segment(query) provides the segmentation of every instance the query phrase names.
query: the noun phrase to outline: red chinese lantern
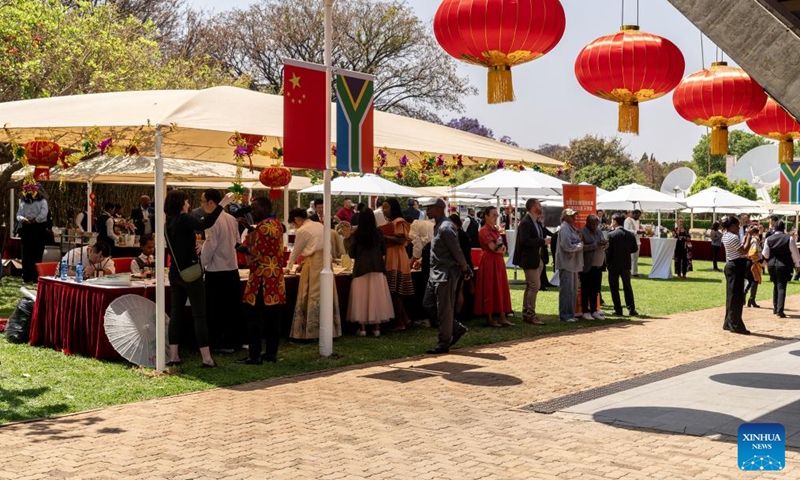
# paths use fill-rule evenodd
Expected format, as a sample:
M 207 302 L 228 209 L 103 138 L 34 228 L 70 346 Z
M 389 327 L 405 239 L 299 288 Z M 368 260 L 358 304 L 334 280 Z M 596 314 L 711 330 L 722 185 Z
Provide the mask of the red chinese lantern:
M 749 128 L 754 132 L 767 138 L 775 140 L 779 142 L 779 163 L 792 164 L 794 157 L 794 141 L 800 139 L 800 123 L 779 104 L 770 97 L 759 114 L 751 118 L 746 122 Z
M 513 101 L 514 96 L 510 67 L 537 59 L 552 50 L 562 38 L 566 23 L 564 10 L 559 0 L 444 0 L 439 7 L 434 19 L 434 32 L 438 42 L 447 53 L 459 60 L 488 68 L 488 100 L 490 104 Z
M 685 63 L 682 53 L 672 42 L 657 35 L 639 31 L 639 26 L 626 25 L 618 32 L 598 38 L 584 47 L 577 57 L 575 64 L 575 74 L 581 86 L 588 92 L 603 99 L 619 102 L 618 131 L 639 134 L 639 103 L 664 96 L 678 85 L 684 74 Z
M 37 180 L 50 180 L 49 169 L 57 164 L 61 155 L 61 148 L 57 143 L 43 139 L 37 139 L 24 145 L 25 153 L 28 164 L 34 166 L 34 178 Z
M 727 154 L 728 140 L 728 127 L 742 122 L 760 112 L 765 104 L 767 97 L 760 85 L 756 82 L 742 69 L 728 66 L 726 62 L 714 62 L 711 67 L 692 74 L 683 79 L 673 93 L 673 102 L 676 109 L 683 118 L 696 124 L 712 128 L 710 154 Z
M 271 189 L 270 194 L 270 198 L 277 199 L 281 197 L 281 191 L 280 189 L 289 184 L 292 178 L 292 173 L 287 167 L 267 167 L 260 173 L 259 178 L 260 182 Z

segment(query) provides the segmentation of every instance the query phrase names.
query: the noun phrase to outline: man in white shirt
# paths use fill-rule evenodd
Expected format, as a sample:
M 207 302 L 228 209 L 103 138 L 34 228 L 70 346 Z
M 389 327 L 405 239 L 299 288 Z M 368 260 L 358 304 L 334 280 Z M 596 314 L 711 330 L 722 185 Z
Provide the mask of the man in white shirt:
M 112 247 L 119 243 L 120 237 L 116 234 L 115 229 L 114 217 L 115 207 L 113 203 L 107 202 L 104 207 L 104 211 L 98 216 L 97 226 L 98 232 L 97 240 L 107 243 Z
M 213 351 L 221 353 L 233 353 L 235 348 L 242 345 L 245 330 L 241 304 L 242 295 L 235 248 L 239 241 L 238 223 L 234 217 L 223 211 L 213 226 L 205 231 L 205 239 L 200 256 L 200 260 L 205 272 L 206 299 L 214 299 L 207 302 L 207 315 L 210 345 Z M 220 192 L 214 189 L 208 189 L 201 194 L 201 206 L 207 215 L 212 213 L 222 199 Z
M 383 201 L 382 199 L 378 199 L 376 203 L 377 208 L 373 211 L 375 218 L 377 227 L 380 227 L 388 223 L 383 213 L 382 207 Z
M 624 223 L 624 229 L 634 234 L 636 238 L 637 247 L 641 245 L 641 237 L 644 232 L 641 227 L 639 219 L 641 215 L 641 210 L 635 210 L 629 213 Z M 639 248 L 637 251 L 631 254 L 631 277 L 639 277 L 638 270 Z
M 63 257 L 70 268 L 68 274 L 70 276 L 75 276 L 75 270 L 78 265 L 82 264 L 84 268 L 84 278 L 90 278 L 94 277 L 96 272 L 102 270 L 105 275 L 111 275 L 116 273 L 114 260 L 110 257 L 110 246 L 103 242 L 98 242 L 91 246 L 77 247 L 67 252 Z

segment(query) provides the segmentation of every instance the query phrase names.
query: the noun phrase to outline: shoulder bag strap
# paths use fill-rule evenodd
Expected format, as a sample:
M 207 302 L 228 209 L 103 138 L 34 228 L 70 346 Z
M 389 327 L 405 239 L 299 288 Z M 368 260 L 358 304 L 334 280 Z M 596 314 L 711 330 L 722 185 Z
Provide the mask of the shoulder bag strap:
M 165 235 L 172 258 L 174 260 L 176 267 L 179 271 L 181 270 L 177 262 L 177 258 L 171 245 L 168 232 L 165 223 Z

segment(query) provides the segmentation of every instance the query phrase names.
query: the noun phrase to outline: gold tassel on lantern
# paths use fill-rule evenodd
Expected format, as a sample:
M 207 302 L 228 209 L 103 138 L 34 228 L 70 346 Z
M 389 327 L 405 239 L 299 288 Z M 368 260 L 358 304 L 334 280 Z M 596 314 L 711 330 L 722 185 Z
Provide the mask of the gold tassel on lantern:
M 619 102 L 618 127 L 618 131 L 622 133 L 632 133 L 636 135 L 639 135 L 639 111 L 638 102 Z
M 495 66 L 489 68 L 488 77 L 488 103 L 491 104 L 510 102 L 514 100 L 514 96 L 512 78 L 510 67 L 505 65 Z
M 710 153 L 713 155 L 726 155 L 728 151 L 728 130 L 727 126 L 714 126 L 712 129 L 711 138 Z
M 789 164 L 793 163 L 794 159 L 794 144 L 793 139 L 789 138 L 780 140 L 779 145 L 779 164 Z

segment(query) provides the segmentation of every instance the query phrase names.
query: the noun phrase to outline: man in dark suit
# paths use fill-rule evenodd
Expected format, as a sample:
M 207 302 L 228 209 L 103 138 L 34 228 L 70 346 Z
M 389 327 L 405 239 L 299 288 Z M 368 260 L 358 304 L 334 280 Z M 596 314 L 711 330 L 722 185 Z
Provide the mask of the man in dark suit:
M 536 199 L 529 199 L 526 203 L 527 214 L 521 221 L 518 227 L 513 262 L 524 271 L 526 282 L 526 287 L 523 300 L 523 322 L 539 326 L 544 324 L 538 317 L 536 313 L 536 299 L 541 286 L 541 274 L 546 262 L 547 248 L 551 240 L 545 236 L 544 229 L 538 220 L 541 216 L 543 211 L 541 203 Z
M 622 315 L 622 309 L 619 292 L 619 279 L 622 279 L 625 300 L 630 316 L 638 316 L 635 306 L 634 296 L 631 284 L 631 254 L 638 252 L 638 247 L 635 235 L 624 229 L 625 215 L 618 213 L 613 216 L 613 230 L 609 235 L 606 256 L 609 282 L 614 308 L 614 315 Z
M 314 200 L 314 205 L 315 213 L 308 217 L 310 220 L 321 223 L 324 223 L 324 202 L 322 198 L 318 198 Z
M 131 219 L 136 229 L 136 234 L 141 236 L 144 235 L 149 235 L 154 233 L 155 219 L 155 210 L 151 204 L 151 200 L 149 196 L 143 194 L 140 198 L 140 202 L 139 206 L 131 211 Z

